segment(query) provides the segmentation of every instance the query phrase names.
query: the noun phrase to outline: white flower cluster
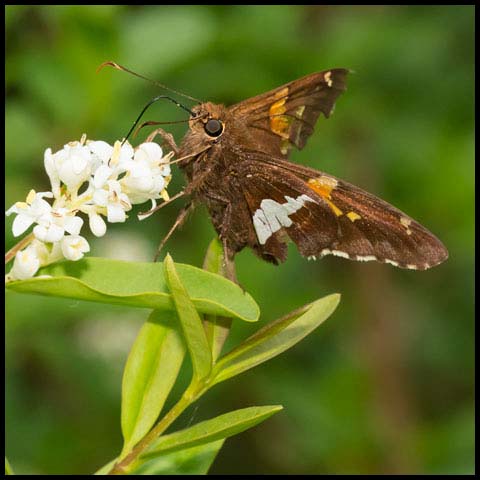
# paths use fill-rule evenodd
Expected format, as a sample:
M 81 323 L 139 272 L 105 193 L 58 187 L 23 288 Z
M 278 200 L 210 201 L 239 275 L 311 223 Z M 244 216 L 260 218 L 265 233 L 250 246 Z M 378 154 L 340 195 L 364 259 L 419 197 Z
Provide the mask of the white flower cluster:
M 54 154 L 49 147 L 44 154 L 45 168 L 51 182 L 51 191 L 41 192 L 30 191 L 25 202 L 17 202 L 7 211 L 6 215 L 16 214 L 12 228 L 15 237 L 22 235 L 30 226 L 35 225 L 33 229 L 34 239 L 25 249 L 16 253 L 13 267 L 6 280 L 20 280 L 32 277 L 40 267 L 64 258 L 78 261 L 90 248 L 86 239 L 80 235 L 84 220 L 77 215 L 81 212 L 88 216 L 90 230 L 97 237 L 104 236 L 107 227 L 103 216 L 111 223 L 124 222 L 132 205 L 151 200 L 153 209 L 156 205 L 156 199 L 168 200 L 167 186 L 171 178 L 169 162 L 174 152 L 164 156 L 161 147 L 155 143 L 143 143 L 134 149 L 128 142 L 122 144 L 118 141 L 112 146 L 103 141 L 88 141 L 84 135 L 80 141 L 71 142 Z M 53 199 L 51 204 L 44 199 Z

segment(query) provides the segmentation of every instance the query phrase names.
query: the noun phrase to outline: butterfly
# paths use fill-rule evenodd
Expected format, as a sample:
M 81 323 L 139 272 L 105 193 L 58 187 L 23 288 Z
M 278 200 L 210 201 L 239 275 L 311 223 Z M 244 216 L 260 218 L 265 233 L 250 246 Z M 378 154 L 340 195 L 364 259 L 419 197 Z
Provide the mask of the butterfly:
M 337 98 L 345 91 L 348 69 L 336 68 L 311 74 L 229 107 L 209 102 L 202 102 L 192 108 L 188 131 L 176 151 L 180 157 L 179 164 L 189 182 L 182 193 L 192 200 L 181 213 L 169 234 L 184 221 L 188 212 L 197 204 L 206 205 L 215 229 L 223 243 L 226 275 L 235 280 L 234 256 L 247 246 L 263 260 L 276 264 L 287 260 L 287 241 L 293 241 L 302 256 L 312 259 L 332 255 L 358 261 L 377 261 L 412 270 L 425 270 L 446 261 L 448 253 L 442 242 L 415 220 L 381 199 L 332 175 L 287 161 L 292 148 L 303 149 L 321 113 L 326 119 L 332 114 Z

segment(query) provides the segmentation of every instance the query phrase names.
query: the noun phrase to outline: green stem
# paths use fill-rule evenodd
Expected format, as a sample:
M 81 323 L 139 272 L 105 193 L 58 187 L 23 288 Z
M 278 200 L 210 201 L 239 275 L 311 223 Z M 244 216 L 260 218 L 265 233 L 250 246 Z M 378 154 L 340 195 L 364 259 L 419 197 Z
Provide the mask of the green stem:
M 25 237 L 21 240 L 8 251 L 5 255 L 5 264 L 6 264 L 14 258 L 17 252 L 21 250 L 25 247 L 29 245 L 34 239 L 35 238 L 33 233 L 31 233 Z
M 199 381 L 193 381 L 176 404 L 171 409 L 154 427 L 124 458 L 119 460 L 108 473 L 108 475 L 127 474 L 132 468 L 134 463 L 141 455 L 174 421 L 212 385 L 213 376 L 211 371 L 209 376 Z M 207 316 L 204 322 L 203 322 L 212 352 L 212 359 L 214 364 L 219 355 L 223 345 L 229 333 L 231 325 L 231 319 L 223 317 Z M 216 254 L 213 250 L 214 246 L 211 244 L 207 252 L 203 267 L 205 270 L 214 272 L 223 276 L 229 278 L 223 266 L 223 256 Z M 171 198 L 171 200 L 175 198 L 181 194 Z
M 129 473 L 127 467 L 137 460 L 141 453 L 149 447 L 153 441 L 157 439 L 183 412 L 187 408 L 201 396 L 206 390 L 204 386 L 195 385 L 191 384 L 184 393 L 180 399 L 171 409 L 155 426 L 133 449 L 130 453 L 121 460 L 115 464 L 113 468 L 108 473 L 108 475 L 123 474 Z

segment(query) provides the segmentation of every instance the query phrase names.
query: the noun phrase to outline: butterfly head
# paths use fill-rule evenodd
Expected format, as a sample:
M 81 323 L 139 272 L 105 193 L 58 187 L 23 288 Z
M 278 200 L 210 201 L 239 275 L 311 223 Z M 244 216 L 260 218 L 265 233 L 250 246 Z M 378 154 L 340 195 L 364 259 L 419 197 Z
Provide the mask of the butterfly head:
M 210 102 L 206 102 L 193 107 L 191 116 L 189 122 L 189 128 L 180 146 L 181 156 L 186 155 L 191 155 L 191 157 L 184 165 L 194 162 L 197 156 L 191 154 L 204 152 L 221 141 L 225 131 L 227 109 L 222 105 L 214 104 Z
M 191 116 L 189 124 L 191 133 L 195 135 L 199 139 L 203 139 L 204 141 L 217 142 L 224 132 L 225 126 L 225 116 L 226 110 L 224 106 L 206 102 L 192 108 L 193 115 Z

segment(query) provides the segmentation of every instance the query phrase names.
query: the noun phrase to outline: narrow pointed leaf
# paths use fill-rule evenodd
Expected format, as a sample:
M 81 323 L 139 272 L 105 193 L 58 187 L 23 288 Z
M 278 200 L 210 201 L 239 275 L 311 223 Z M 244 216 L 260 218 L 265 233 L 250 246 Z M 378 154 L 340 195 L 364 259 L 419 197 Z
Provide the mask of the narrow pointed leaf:
M 211 349 L 213 362 L 215 362 L 221 352 L 223 346 L 230 331 L 231 325 L 231 318 L 214 315 L 204 315 L 204 326 L 207 338 Z M 204 269 L 213 273 L 215 273 L 224 276 L 223 259 L 223 248 L 217 237 L 210 244 L 207 250 L 203 265 Z
M 185 288 L 181 282 L 173 261 L 168 254 L 164 261 L 167 282 L 175 305 L 189 353 L 192 361 L 194 374 L 194 379 L 203 379 L 210 373 L 212 365 L 212 358 L 210 349 L 200 317 Z
M 224 441 L 223 439 L 211 443 L 194 447 L 157 456 L 138 463 L 129 473 L 137 475 L 203 475 L 207 474 L 215 458 L 223 445 Z
M 224 267 L 223 269 L 223 248 L 220 242 L 216 236 L 210 243 L 207 249 L 204 260 L 203 265 L 203 269 L 223 276 Z
M 153 311 L 149 318 L 142 327 L 135 341 L 128 357 L 123 376 L 122 389 L 121 423 L 124 440 L 124 453 L 128 452 L 151 428 L 159 415 L 171 389 L 174 384 L 183 361 L 186 349 L 180 329 L 178 319 L 174 312 L 167 312 Z
M 13 469 L 12 469 L 8 460 L 6 456 L 5 457 L 5 475 L 14 475 Z
M 28 280 L 7 282 L 6 288 L 20 292 L 62 297 L 98 302 L 161 310 L 174 310 L 175 308 L 167 286 L 162 263 L 131 262 L 100 258 L 89 257 L 76 262 L 59 262 L 43 268 L 39 271 L 38 276 Z M 177 264 L 178 275 L 196 308 L 203 313 L 238 318 L 245 321 L 257 321 L 259 314 L 259 308 L 255 301 L 237 285 L 223 277 L 189 265 Z
M 212 374 L 214 378 L 213 385 L 243 372 L 283 352 L 298 342 L 311 332 L 333 313 L 340 300 L 340 294 L 332 294 L 318 300 L 294 313 L 268 324 L 233 350 L 220 359 L 214 368 Z
M 94 473 L 94 475 L 106 475 L 114 466 L 118 459 L 116 458 L 115 458 L 103 466 Z
M 231 328 L 231 318 L 216 316 L 218 315 L 205 315 L 204 328 L 211 351 L 212 357 L 212 361 L 215 363 L 220 354 Z
M 219 439 L 224 439 L 244 431 L 260 423 L 284 408 L 280 405 L 274 405 L 272 406 L 250 407 L 237 410 L 224 414 L 212 419 L 201 422 L 191 427 L 158 438 L 144 454 L 142 454 L 142 458 L 154 456 L 162 453 L 181 450 L 195 446 L 206 444 Z

